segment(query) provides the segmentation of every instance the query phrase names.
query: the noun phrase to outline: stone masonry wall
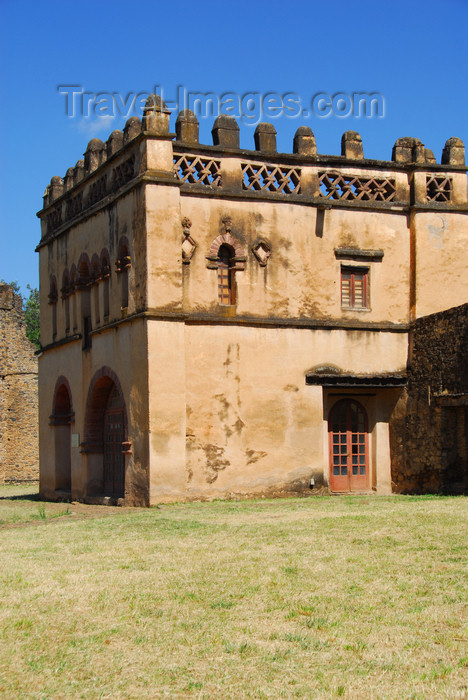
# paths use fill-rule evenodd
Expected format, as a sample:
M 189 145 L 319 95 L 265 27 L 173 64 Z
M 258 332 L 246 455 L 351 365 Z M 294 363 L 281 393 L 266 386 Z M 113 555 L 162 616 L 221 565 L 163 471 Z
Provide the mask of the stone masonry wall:
M 36 481 L 39 475 L 38 462 L 38 372 L 34 345 L 26 338 L 21 296 L 16 294 L 9 285 L 1 284 L 0 289 L 0 482 Z
M 411 337 L 407 387 L 393 414 L 391 424 L 392 477 L 394 490 L 403 493 L 459 493 L 468 492 L 467 439 L 468 389 L 468 303 L 446 311 L 420 318 L 414 324 Z

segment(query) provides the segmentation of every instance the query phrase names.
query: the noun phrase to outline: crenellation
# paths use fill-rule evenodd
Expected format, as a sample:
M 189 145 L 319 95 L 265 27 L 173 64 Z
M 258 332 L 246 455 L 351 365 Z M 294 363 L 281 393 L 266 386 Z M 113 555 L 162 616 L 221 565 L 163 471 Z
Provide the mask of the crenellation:
M 84 179 L 85 173 L 85 172 L 84 160 L 82 159 L 79 160 L 78 160 L 74 168 L 73 182 L 74 186 L 75 186 Z
M 213 145 L 223 148 L 235 149 L 239 149 L 240 145 L 239 136 L 239 126 L 234 117 L 222 114 L 216 118 L 212 130 Z
M 187 145 L 199 145 L 199 123 L 197 118 L 193 111 L 189 109 L 185 109 L 178 113 L 175 126 L 176 128 L 176 140 L 182 142 Z
M 412 137 L 402 137 L 397 139 L 393 147 L 392 154 L 392 160 L 398 163 L 406 163 L 425 162 L 424 151 L 424 147 L 422 143 L 419 139 Z
M 341 155 L 352 160 L 360 160 L 364 158 L 362 139 L 358 132 L 354 131 L 347 131 L 342 135 L 341 146 Z
M 123 131 L 119 130 L 114 130 L 111 134 L 106 142 L 107 155 L 107 159 L 111 158 L 117 152 L 122 149 L 124 136 Z
M 452 137 L 447 140 L 443 149 L 441 163 L 445 164 L 461 166 L 465 166 L 465 150 L 463 142 L 460 138 Z
M 276 137 L 277 133 L 273 124 L 265 122 L 260 122 L 257 126 L 254 133 L 255 150 L 270 153 L 276 153 L 277 149 L 276 142 Z
M 142 125 L 140 119 L 135 116 L 131 116 L 127 121 L 124 128 L 123 133 L 123 144 L 126 145 L 140 134 L 142 129 Z
M 190 187 L 202 185 L 206 195 L 235 193 L 260 197 L 296 197 L 313 204 L 326 197 L 334 207 L 345 203 L 356 207 L 373 206 L 380 208 L 417 205 L 438 208 L 467 206 L 464 146 L 460 139 L 453 137 L 447 140 L 442 155 L 442 163 L 438 165 L 432 151 L 424 146 L 419 138 L 405 137 L 397 139 L 393 147 L 391 161 L 379 161 L 365 158 L 360 133 L 349 130 L 342 135 L 340 156 L 318 154 L 314 133 L 308 126 L 299 127 L 294 136 L 292 154 L 278 153 L 276 142 L 277 133 L 273 124 L 262 122 L 257 125 L 254 135 L 254 150 L 241 150 L 239 140 L 239 125 L 234 117 L 223 114 L 217 117 L 212 128 L 213 146 L 199 144 L 199 122 L 193 111 L 184 108 L 177 116 L 174 135 L 169 132 L 170 111 L 160 97 L 153 95 L 147 99 L 142 122 L 136 116 L 128 119 L 123 130 L 114 130 L 105 143 L 99 139 L 91 139 L 83 158 L 68 170 L 63 180 L 57 176 L 52 179 L 44 194 L 44 236 L 63 230 L 67 223 L 116 192 L 120 188 L 147 174 Z M 138 147 L 126 152 L 130 143 L 142 134 Z M 84 187 L 76 190 L 84 179 Z
M 86 174 L 90 174 L 106 161 L 106 148 L 101 139 L 94 138 L 90 141 L 84 154 L 84 167 Z
M 306 126 L 300 126 L 296 131 L 293 142 L 293 153 L 300 155 L 313 157 L 317 155 L 317 148 L 314 134 L 311 128 Z
M 53 202 L 55 200 L 63 194 L 64 183 L 61 177 L 57 176 L 53 176 L 50 181 L 49 194 L 49 202 Z
M 142 130 L 156 136 L 167 136 L 169 133 L 169 117 L 171 113 L 159 95 L 150 95 L 147 99 L 143 113 L 142 126 Z

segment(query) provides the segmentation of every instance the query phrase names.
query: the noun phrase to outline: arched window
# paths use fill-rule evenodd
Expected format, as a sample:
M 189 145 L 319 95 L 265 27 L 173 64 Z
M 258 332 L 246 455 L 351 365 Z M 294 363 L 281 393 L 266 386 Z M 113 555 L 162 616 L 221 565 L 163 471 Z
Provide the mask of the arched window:
M 50 279 L 50 291 L 48 296 L 49 300 L 49 303 L 52 307 L 52 337 L 54 341 L 57 336 L 57 308 L 58 294 L 56 277 L 52 276 Z
M 234 257 L 235 253 L 233 248 L 229 245 L 224 243 L 220 247 L 218 253 L 218 303 L 224 305 L 235 305 L 235 276 Z
M 77 331 L 77 319 L 76 296 L 75 292 L 77 281 L 77 272 L 75 264 L 72 264 L 70 271 L 70 285 L 71 307 L 71 321 L 73 332 L 76 333 Z
M 92 284 L 93 306 L 94 316 L 94 320 L 95 324 L 100 324 L 100 314 L 99 291 L 99 284 L 102 278 L 101 275 L 101 268 L 100 261 L 97 255 L 95 253 L 92 258 L 91 264 Z
M 110 260 L 109 255 L 106 249 L 101 250 L 101 278 L 103 281 L 103 314 L 104 320 L 108 319 L 110 311 L 110 279 L 111 273 Z
M 120 276 L 121 292 L 121 310 L 127 309 L 129 301 L 129 270 L 131 267 L 131 261 L 128 242 L 124 236 L 119 243 L 119 256 L 115 266 Z
M 65 333 L 68 335 L 70 331 L 70 279 L 69 274 L 67 269 L 63 272 L 62 281 L 61 295 L 65 313 Z
M 208 269 L 217 270 L 217 275 L 218 301 L 219 305 L 234 307 L 237 303 L 237 290 L 236 273 L 244 270 L 245 267 L 246 257 L 244 246 L 239 239 L 231 234 L 231 225 L 229 217 L 225 217 L 223 221 L 226 231 L 215 238 L 210 245 L 209 254 L 206 256 Z
M 77 287 L 80 292 L 83 343 L 82 344 L 83 349 L 87 349 L 91 347 L 91 333 L 92 329 L 91 314 L 91 279 L 89 258 L 85 253 L 80 258 L 78 266 L 78 276 Z

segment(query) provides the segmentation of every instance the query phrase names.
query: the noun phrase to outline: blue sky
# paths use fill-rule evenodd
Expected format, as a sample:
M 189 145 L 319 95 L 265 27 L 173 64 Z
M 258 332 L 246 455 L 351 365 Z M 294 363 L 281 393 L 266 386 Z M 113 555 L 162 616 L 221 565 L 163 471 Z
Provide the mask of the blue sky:
M 373 0 L 352 3 L 336 0 L 332 3 L 300 1 L 290 5 L 278 0 L 265 3 L 179 0 L 175 3 L 83 0 L 75 2 L 0 0 L 2 69 L 1 141 L 2 255 L 0 259 L 0 278 L 18 281 L 24 293 L 27 284 L 38 285 L 38 257 L 34 250 L 40 235 L 39 221 L 34 214 L 41 208 L 43 191 L 53 175 L 61 175 L 80 158 L 94 135 L 105 140 L 113 129 L 124 127 L 125 116 L 102 117 L 92 101 L 90 117 L 67 116 L 65 95 L 58 92 L 58 86 L 76 85 L 89 93 L 118 93 L 124 101 L 130 93 L 150 93 L 157 84 L 173 100 L 178 84 L 190 92 L 215 93 L 296 95 L 306 109 L 315 95 L 378 93 L 384 99 L 384 116 L 363 117 L 335 115 L 321 117 L 309 109 L 309 116 L 264 117 L 275 124 L 279 151 L 291 151 L 294 132 L 302 123 L 314 129 L 319 153 L 340 154 L 341 133 L 352 128 L 362 134 L 365 157 L 390 159 L 392 146 L 399 136 L 417 136 L 433 151 L 439 162 L 445 140 L 455 135 L 468 142 L 468 112 L 466 38 L 468 23 L 468 0 L 378 3 Z M 253 148 L 254 125 L 241 121 L 241 147 Z M 212 117 L 201 120 L 200 141 L 211 144 Z

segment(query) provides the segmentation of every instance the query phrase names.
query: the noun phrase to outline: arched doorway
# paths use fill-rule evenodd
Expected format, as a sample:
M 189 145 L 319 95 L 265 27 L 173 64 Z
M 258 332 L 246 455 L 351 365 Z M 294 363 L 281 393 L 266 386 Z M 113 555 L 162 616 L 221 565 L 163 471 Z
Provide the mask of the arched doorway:
M 55 491 L 71 491 L 71 423 L 74 415 L 72 409 L 71 392 L 68 382 L 64 377 L 60 377 L 57 381 L 54 395 L 52 415 L 50 417 L 50 422 L 54 427 L 55 469 Z
M 328 425 L 329 435 L 330 465 L 330 489 L 337 492 L 364 491 L 369 488 L 369 443 L 367 414 L 363 406 L 357 401 L 353 399 L 342 399 L 335 404 L 330 413 Z
M 123 398 L 120 394 L 115 384 L 110 392 L 105 411 L 104 420 L 104 494 L 123 498 L 125 489 L 125 460 L 122 443 L 124 442 L 124 409 Z
M 87 454 L 88 471 L 87 478 L 87 495 L 92 496 L 107 496 L 115 498 L 123 498 L 125 494 L 125 454 L 127 443 L 127 423 L 125 403 L 119 380 L 114 372 L 110 368 L 104 367 L 96 373 L 90 385 L 88 394 L 85 425 L 85 439 L 84 450 Z

